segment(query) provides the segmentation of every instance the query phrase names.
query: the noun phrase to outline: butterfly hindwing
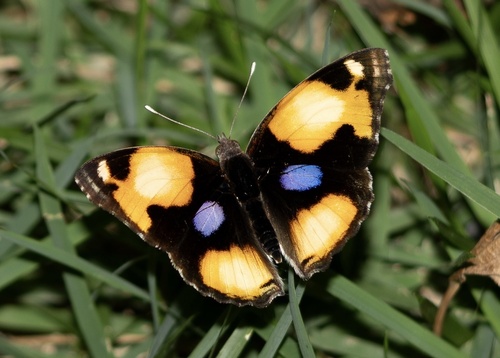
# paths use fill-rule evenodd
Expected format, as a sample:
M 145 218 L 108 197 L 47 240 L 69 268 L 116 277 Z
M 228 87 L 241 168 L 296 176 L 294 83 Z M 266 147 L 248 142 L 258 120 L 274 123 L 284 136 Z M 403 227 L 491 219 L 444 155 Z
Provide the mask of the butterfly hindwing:
M 316 272 L 325 270 L 330 264 L 333 254 L 340 250 L 348 239 L 354 235 L 367 215 L 373 198 L 371 176 L 367 168 L 377 149 L 383 100 L 392 80 L 387 51 L 380 49 L 365 49 L 346 56 L 319 70 L 290 91 L 270 112 L 256 130 L 249 144 L 247 151 L 260 175 L 260 186 L 269 217 L 276 230 L 279 243 L 284 255 L 302 278 L 306 279 Z
M 256 238 L 250 234 L 249 223 L 235 198 L 227 189 L 217 162 L 199 153 L 180 148 L 168 147 L 138 147 L 124 149 L 98 157 L 88 162 L 77 172 L 76 181 L 90 200 L 111 213 L 126 224 L 148 243 L 168 253 L 172 262 L 184 279 L 202 293 L 215 298 L 219 301 L 239 305 L 252 304 L 256 306 L 266 306 L 275 296 L 283 294 L 283 284 L 270 260 L 258 244 Z
M 272 172 L 265 176 L 261 184 L 262 192 L 269 214 L 272 219 L 283 254 L 299 276 L 306 280 L 316 272 L 326 270 L 329 266 L 333 255 L 342 249 L 348 238 L 352 237 L 358 230 L 361 223 L 369 212 L 369 206 L 373 199 L 371 188 L 371 175 L 366 171 L 340 172 L 327 167 L 304 165 L 291 165 L 284 169 L 282 173 Z M 307 186 L 301 185 L 302 180 L 314 183 Z M 293 184 L 282 184 L 287 181 Z

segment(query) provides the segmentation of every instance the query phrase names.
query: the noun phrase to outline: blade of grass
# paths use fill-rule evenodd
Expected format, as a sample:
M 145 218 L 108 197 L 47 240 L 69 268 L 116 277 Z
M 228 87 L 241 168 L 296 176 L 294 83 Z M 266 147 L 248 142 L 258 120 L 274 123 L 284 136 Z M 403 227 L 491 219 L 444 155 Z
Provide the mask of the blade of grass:
M 477 302 L 479 302 L 480 307 L 486 318 L 491 325 L 497 337 L 500 337 L 500 302 L 495 292 L 491 291 L 486 291 L 482 289 L 474 289 L 473 294 Z
M 489 212 L 495 217 L 500 217 L 500 197 L 492 190 L 471 177 L 468 172 L 465 175 L 462 171 L 447 163 L 440 160 L 401 136 L 383 127 L 381 132 L 384 137 L 416 161 L 449 184 L 471 200 Z
M 500 104 L 500 67 L 498 64 L 500 57 L 500 49 L 498 43 L 498 39 L 495 35 L 492 24 L 490 22 L 485 9 L 480 1 L 474 0 L 465 0 L 464 2 L 475 38 L 474 44 L 478 46 L 479 53 L 484 63 L 486 71 L 489 75 L 488 78 L 492 87 L 493 93 L 496 99 L 496 103 Z
M 202 358 L 206 356 L 211 352 L 221 336 L 223 335 L 228 328 L 228 322 L 232 322 L 236 316 L 236 310 L 229 308 L 223 311 L 223 312 L 216 321 L 204 335 L 201 341 L 197 345 L 194 350 L 190 353 L 189 358 Z
M 40 219 L 40 215 L 39 206 L 32 202 L 28 202 L 25 206 L 21 206 L 18 210 L 10 219 L 5 225 L 5 229 L 11 231 L 15 231 L 22 234 L 27 232 L 31 229 L 38 223 Z M 0 243 L 0 257 L 1 257 L 12 249 L 12 244 L 2 241 Z M 0 283 L 0 287 L 2 286 Z
M 451 26 L 451 22 L 445 11 L 431 3 L 423 1 L 401 0 L 395 0 L 394 2 L 404 7 L 409 10 L 423 15 L 430 18 L 444 26 L 450 28 Z
M 157 268 L 157 259 L 158 255 L 152 254 L 154 255 L 150 255 L 151 259 L 148 259 L 148 266 L 147 279 L 149 295 L 151 298 L 151 315 L 152 315 L 154 331 L 157 331 L 160 324 L 160 315 L 159 311 L 160 305 L 158 301 L 158 285 L 157 278 L 155 273 Z
M 89 139 L 79 142 L 74 146 L 72 151 L 68 155 L 57 167 L 54 172 L 56 186 L 63 188 L 74 181 L 74 176 L 77 169 L 83 161 L 87 156 L 89 151 L 92 147 L 93 139 Z
M 377 156 L 375 159 L 375 166 L 378 170 L 378 174 L 373 182 L 374 190 L 376 194 L 376 199 L 372 205 L 370 215 L 368 219 L 364 224 L 364 230 L 367 232 L 377 232 L 370 241 L 370 249 L 378 252 L 382 252 L 386 250 L 390 235 L 391 227 L 391 223 L 386 218 L 390 215 L 392 202 L 391 193 L 391 179 L 389 175 L 392 163 L 389 151 L 385 150 L 386 146 L 386 142 L 382 142 Z
M 4 259 L 0 261 L 0 290 L 12 283 L 22 279 L 25 276 L 36 271 L 40 267 L 40 263 L 27 259 L 19 257 L 26 250 L 18 247 L 12 254 L 12 257 Z M 83 228 L 82 222 L 75 222 L 68 226 L 68 235 L 70 238 L 72 246 L 75 246 L 82 242 L 86 239 L 87 234 Z M 39 240 L 42 246 L 48 247 L 52 245 L 51 238 L 49 237 Z M 11 247 L 16 247 L 15 242 L 6 241 Z
M 274 327 L 271 334 L 267 339 L 265 345 L 259 354 L 258 358 L 273 357 L 277 354 L 278 350 L 286 337 L 289 328 L 292 322 L 292 316 L 291 312 L 290 303 L 289 303 L 283 312 L 278 322 Z M 305 285 L 299 285 L 295 290 L 295 295 L 298 302 L 300 302 L 302 298 L 305 291 Z
M 65 272 L 62 275 L 75 317 L 86 345 L 93 356 L 106 357 L 111 357 L 107 349 L 104 329 L 91 296 L 90 291 L 84 278 L 73 273 Z M 39 191 L 40 208 L 50 235 L 53 239 L 54 245 L 69 253 L 74 254 L 74 248 L 71 244 L 68 238 L 66 225 L 64 221 L 61 204 L 58 199 L 43 191 Z M 34 129 L 36 164 L 36 174 L 39 179 L 45 180 L 47 184 L 55 187 L 55 178 L 50 165 L 41 133 L 35 125 Z
M 464 14 L 462 9 L 456 6 L 456 2 L 453 0 L 443 0 L 443 5 L 448 15 L 453 22 L 454 29 L 460 33 L 463 39 L 472 50 L 476 52 L 475 40 L 474 35 Z
M 183 320 L 172 327 L 170 323 L 170 320 L 166 319 L 163 325 L 161 325 L 159 330 L 152 343 L 152 347 L 150 351 L 148 356 L 152 358 L 161 358 L 169 356 L 169 353 L 173 351 L 172 345 L 174 345 L 177 339 L 182 333 L 186 328 L 192 324 L 193 317 Z
M 128 346 L 126 351 L 121 358 L 134 358 L 147 356 L 146 355 L 151 344 L 151 339 L 147 336 L 146 340 L 134 346 Z
M 404 315 L 360 288 L 343 276 L 338 276 L 331 280 L 326 289 L 331 295 L 338 298 L 379 322 L 394 332 L 402 336 L 416 348 L 432 357 L 441 358 L 465 358 L 466 356 L 448 343 L 436 336 L 430 331 L 408 317 Z
M 92 35 L 93 41 L 97 41 L 114 55 L 118 57 L 121 57 L 130 52 L 130 48 L 134 48 L 125 40 L 129 38 L 121 35 L 121 31 L 125 31 L 122 29 L 117 29 L 103 24 L 97 21 L 98 17 L 93 16 L 90 10 L 86 5 L 86 3 L 77 1 L 65 2 L 66 7 L 81 26 Z
M 254 332 L 254 327 L 242 326 L 244 327 L 238 327 L 233 330 L 231 334 L 222 347 L 217 356 L 219 358 L 228 358 L 239 357 L 243 351 L 248 342 L 251 338 Z
M 309 337 L 302 318 L 298 304 L 299 304 L 296 293 L 294 279 L 294 270 L 290 267 L 288 272 L 288 283 L 290 303 L 290 309 L 292 317 L 295 330 L 298 340 L 300 349 L 303 357 L 311 357 L 311 358 L 315 357 L 315 354 L 309 339 Z M 300 283 L 303 285 L 305 283 Z
M 478 327 L 476 336 L 474 338 L 473 345 L 471 351 L 471 357 L 494 357 L 494 349 L 496 338 L 494 333 L 489 326 L 483 324 Z
M 207 42 L 200 38 L 200 47 L 202 54 L 202 70 L 205 86 L 203 86 L 205 100 L 204 101 L 207 113 L 207 120 L 212 131 L 218 134 L 224 132 L 224 129 L 229 123 L 222 123 L 224 118 L 221 114 L 217 105 L 216 96 L 213 86 L 213 81 L 214 83 L 212 66 L 208 59 L 211 47 Z
M 40 58 L 35 66 L 41 66 L 37 69 L 38 75 L 33 77 L 33 90 L 36 96 L 43 98 L 51 98 L 55 91 L 55 85 L 57 76 L 56 72 L 56 68 L 53 64 L 56 62 L 59 55 L 59 50 L 61 43 L 62 32 L 53 24 L 63 22 L 63 16 L 64 2 L 60 1 L 56 1 L 52 4 L 40 3 L 39 22 L 40 26 L 39 31 L 39 36 L 38 49 Z M 37 117 L 43 118 L 44 114 L 52 112 L 53 104 L 51 101 L 47 100 L 38 104 L 38 109 L 40 112 Z
M 182 316 L 177 306 L 174 305 L 169 307 L 169 308 L 165 315 L 161 324 L 155 331 L 155 335 L 151 343 L 149 350 L 148 357 L 162 357 L 165 353 L 164 349 L 174 340 L 176 336 L 190 324 L 193 318 L 184 319 L 182 320 L 178 318 Z
M 494 217 L 500 217 L 500 196 L 493 191 L 470 176 L 466 175 L 450 165 L 436 158 L 409 141 L 393 132 L 382 127 L 382 135 L 415 160 L 441 178 L 468 198 L 493 214 Z M 500 304 L 490 291 L 482 292 L 479 290 L 473 290 L 474 296 L 481 306 L 481 308 L 497 333 L 500 334 Z
M 149 301 L 150 298 L 147 292 L 116 275 L 100 268 L 81 258 L 56 247 L 44 245 L 33 239 L 16 233 L 0 229 L 0 237 L 11 242 L 68 267 L 95 278 L 107 284 L 144 300 Z

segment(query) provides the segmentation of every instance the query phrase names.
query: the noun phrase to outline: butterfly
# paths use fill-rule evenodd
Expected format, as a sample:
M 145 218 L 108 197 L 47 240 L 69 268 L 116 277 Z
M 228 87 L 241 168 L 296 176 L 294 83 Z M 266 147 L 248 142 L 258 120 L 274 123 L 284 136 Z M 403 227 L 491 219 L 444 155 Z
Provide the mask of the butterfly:
M 284 285 L 276 266 L 285 259 L 301 279 L 308 280 L 314 273 L 328 269 L 334 254 L 340 251 L 348 239 L 354 236 L 368 214 L 373 200 L 372 179 L 368 167 L 378 147 L 381 116 L 385 96 L 392 83 L 392 76 L 387 50 L 370 48 L 354 52 L 318 70 L 291 90 L 267 115 L 254 132 L 245 153 L 236 141 L 223 135 L 218 136 L 217 161 L 196 151 L 172 146 L 143 146 L 122 149 L 91 159 L 76 172 L 75 180 L 88 199 L 118 218 L 149 244 L 167 253 L 172 263 L 186 282 L 201 293 L 223 303 L 266 307 L 275 297 L 284 295 Z

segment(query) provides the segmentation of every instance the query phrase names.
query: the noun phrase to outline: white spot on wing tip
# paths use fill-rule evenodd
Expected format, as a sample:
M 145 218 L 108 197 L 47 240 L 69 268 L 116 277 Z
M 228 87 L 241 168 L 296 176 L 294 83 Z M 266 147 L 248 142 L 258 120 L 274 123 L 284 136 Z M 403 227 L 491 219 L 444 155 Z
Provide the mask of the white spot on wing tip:
M 111 176 L 106 160 L 102 160 L 98 163 L 97 170 L 97 174 L 102 180 L 102 181 L 106 183 L 110 178 Z
M 364 75 L 363 73 L 364 67 L 360 62 L 350 59 L 349 59 L 344 62 L 344 65 L 348 68 L 351 73 L 352 74 L 358 77 L 363 77 Z

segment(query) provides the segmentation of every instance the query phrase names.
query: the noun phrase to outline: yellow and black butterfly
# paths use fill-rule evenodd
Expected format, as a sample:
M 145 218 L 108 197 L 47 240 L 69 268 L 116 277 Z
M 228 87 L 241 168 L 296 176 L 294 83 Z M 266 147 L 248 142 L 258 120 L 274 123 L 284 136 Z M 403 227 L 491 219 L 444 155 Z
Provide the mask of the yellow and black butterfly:
M 367 167 L 377 150 L 383 101 L 393 81 L 387 51 L 373 48 L 357 51 L 322 68 L 295 87 L 274 107 L 256 129 L 244 153 L 237 142 L 222 135 L 217 138 L 219 143 L 216 152 L 219 162 L 196 151 L 170 146 L 148 146 L 123 149 L 94 158 L 83 165 L 76 174 L 76 181 L 88 199 L 117 217 L 149 244 L 168 253 L 172 263 L 186 281 L 203 294 L 224 303 L 265 307 L 276 297 L 284 294 L 284 285 L 275 266 L 284 257 L 302 279 L 308 279 L 315 273 L 329 268 L 332 258 L 357 231 L 368 214 L 373 198 L 371 175 Z

